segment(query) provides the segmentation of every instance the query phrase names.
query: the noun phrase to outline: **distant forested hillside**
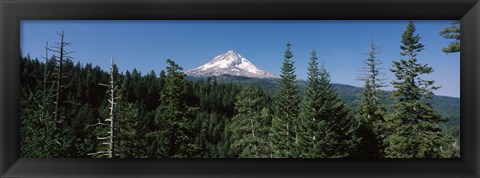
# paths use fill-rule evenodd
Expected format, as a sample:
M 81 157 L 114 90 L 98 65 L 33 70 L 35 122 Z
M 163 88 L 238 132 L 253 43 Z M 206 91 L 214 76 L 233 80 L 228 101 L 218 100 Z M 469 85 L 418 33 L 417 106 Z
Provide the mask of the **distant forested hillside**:
M 457 98 L 445 96 L 438 96 L 436 95 L 429 101 L 439 114 L 440 114 L 450 119 L 447 123 L 448 126 L 459 126 L 460 122 L 460 98 Z M 253 78 L 238 76 L 233 76 L 226 74 L 224 75 L 211 77 L 216 79 L 219 83 L 231 83 L 235 84 L 244 85 L 249 84 L 259 86 L 264 89 L 273 94 L 276 88 L 277 88 L 279 83 L 279 79 L 269 78 Z M 343 101 L 348 104 L 352 106 L 356 106 L 358 102 L 361 98 L 361 94 L 364 88 L 344 84 L 340 84 L 334 83 L 333 86 L 340 96 Z M 387 90 L 384 95 L 388 98 L 383 102 L 388 106 L 394 102 L 390 99 L 392 92 Z M 205 78 L 194 77 L 192 76 L 187 76 L 186 79 L 192 81 L 205 80 Z M 302 90 L 304 90 L 308 82 L 304 80 L 299 80 L 298 82 Z

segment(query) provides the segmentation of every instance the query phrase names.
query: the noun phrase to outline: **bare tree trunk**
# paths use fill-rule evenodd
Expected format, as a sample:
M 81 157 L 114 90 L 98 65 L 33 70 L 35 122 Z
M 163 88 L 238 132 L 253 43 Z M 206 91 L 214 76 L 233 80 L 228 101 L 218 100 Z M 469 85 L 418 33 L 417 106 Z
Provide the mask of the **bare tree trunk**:
M 104 140 L 103 145 L 108 145 L 108 146 L 107 150 L 102 151 L 98 151 L 95 153 L 90 153 L 87 155 L 104 155 L 108 157 L 109 158 L 114 158 L 115 156 L 115 149 L 114 145 L 115 141 L 115 108 L 116 104 L 115 99 L 116 99 L 115 92 L 118 88 L 117 87 L 119 86 L 115 86 L 114 77 L 114 59 L 112 58 L 111 60 L 110 79 L 109 85 L 100 83 L 98 84 L 109 88 L 106 93 L 110 95 L 110 97 L 108 100 L 110 104 L 109 111 L 110 109 L 110 114 L 109 118 L 105 119 L 105 123 L 100 122 L 94 125 L 108 126 L 109 127 L 108 136 L 104 137 L 97 137 L 98 140 Z
M 114 112 L 115 114 L 115 104 L 116 106 L 115 99 L 115 92 L 116 88 L 114 84 L 114 71 L 113 67 L 114 63 L 114 59 L 112 57 L 111 62 L 110 81 L 110 104 L 111 102 L 110 111 L 110 151 L 109 149 L 110 154 L 109 156 L 110 158 L 114 157 L 114 133 L 115 127 L 114 123 L 115 119 Z
M 59 119 L 58 118 L 59 108 L 60 96 L 62 80 L 62 70 L 63 66 L 64 48 L 65 45 L 64 40 L 64 33 L 62 30 L 61 39 L 59 52 L 60 54 L 58 62 L 57 75 L 56 83 L 57 81 L 56 98 L 55 102 L 54 121 L 54 129 L 56 130 Z
M 66 51 L 65 49 L 66 47 L 71 45 L 71 43 L 67 42 L 64 41 L 64 33 L 62 30 L 62 33 L 58 33 L 61 39 L 60 42 L 55 44 L 59 46 L 53 46 L 52 48 L 48 47 L 48 41 L 46 44 L 46 58 L 48 62 L 48 51 L 51 51 L 58 54 L 60 56 L 55 56 L 56 70 L 56 78 L 54 82 L 56 84 L 56 88 L 55 92 L 56 98 L 54 102 L 55 106 L 54 117 L 54 129 L 57 130 L 59 126 L 57 124 L 62 123 L 60 113 L 60 104 L 63 103 L 62 98 L 63 88 L 65 88 L 68 86 L 63 86 L 63 80 L 65 73 L 65 71 L 63 71 L 63 65 L 64 61 L 71 58 L 69 55 L 70 54 L 75 52 L 71 51 Z

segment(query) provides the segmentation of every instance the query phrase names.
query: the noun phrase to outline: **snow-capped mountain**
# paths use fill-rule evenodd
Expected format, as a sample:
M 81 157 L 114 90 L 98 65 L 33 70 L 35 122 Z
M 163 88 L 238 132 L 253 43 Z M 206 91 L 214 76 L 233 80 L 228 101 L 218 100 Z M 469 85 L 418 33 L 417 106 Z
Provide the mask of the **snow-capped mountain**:
M 261 70 L 258 68 L 248 60 L 232 50 L 230 50 L 225 53 L 217 56 L 207 63 L 201 66 L 194 69 L 189 70 L 185 72 L 187 75 L 200 77 L 207 76 L 218 76 L 226 74 L 234 76 L 241 76 L 259 78 L 278 78 L 278 76 L 266 71 Z

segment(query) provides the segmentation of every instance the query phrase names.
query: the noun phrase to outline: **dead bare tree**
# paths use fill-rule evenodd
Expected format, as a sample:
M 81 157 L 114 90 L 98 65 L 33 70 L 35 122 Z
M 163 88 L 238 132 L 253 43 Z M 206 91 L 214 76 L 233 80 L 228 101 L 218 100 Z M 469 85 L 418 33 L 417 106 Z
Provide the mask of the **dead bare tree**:
M 94 156 L 99 155 L 108 156 L 106 157 L 111 158 L 115 157 L 115 150 L 114 146 L 115 134 L 116 127 L 115 126 L 115 115 L 116 99 L 119 98 L 115 96 L 115 92 L 118 90 L 118 86 L 115 85 L 114 78 L 114 58 L 112 57 L 111 61 L 110 76 L 110 80 L 109 84 L 105 84 L 99 83 L 99 85 L 103 86 L 108 87 L 108 89 L 106 93 L 110 95 L 109 96 L 108 102 L 110 103 L 109 110 L 109 118 L 105 119 L 103 123 L 99 121 L 99 122 L 93 125 L 88 125 L 85 129 L 91 126 L 105 126 L 109 127 L 109 131 L 106 133 L 109 135 L 102 137 L 97 137 L 97 139 L 102 141 L 102 145 L 106 145 L 109 147 L 105 150 L 100 150 L 94 153 L 89 153 L 88 155 Z
M 63 102 L 61 97 L 63 93 L 63 88 L 67 88 L 66 87 L 63 83 L 63 79 L 67 76 L 64 75 L 63 66 L 63 62 L 68 59 L 72 58 L 68 55 L 75 52 L 71 51 L 66 51 L 65 48 L 72 45 L 72 43 L 66 42 L 64 40 L 64 33 L 62 30 L 62 33 L 57 33 L 61 38 L 60 43 L 54 43 L 58 46 L 51 47 L 53 48 L 46 47 L 47 51 L 51 51 L 58 54 L 58 56 L 55 56 L 56 64 L 56 76 L 55 80 L 56 86 L 56 93 L 55 91 L 56 98 L 54 104 L 55 104 L 54 117 L 54 129 L 57 130 L 58 126 L 58 124 L 63 122 L 60 117 L 59 115 L 59 111 L 60 103 Z M 48 53 L 45 54 L 48 55 Z

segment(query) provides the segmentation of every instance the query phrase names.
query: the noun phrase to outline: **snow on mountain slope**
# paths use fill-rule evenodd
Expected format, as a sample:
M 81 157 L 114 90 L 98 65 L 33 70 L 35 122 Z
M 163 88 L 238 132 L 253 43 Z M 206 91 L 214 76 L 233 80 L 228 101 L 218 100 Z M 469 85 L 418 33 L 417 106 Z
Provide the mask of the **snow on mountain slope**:
M 278 76 L 266 71 L 264 71 L 258 68 L 247 59 L 243 57 L 239 54 L 234 52 L 233 50 L 230 50 L 225 53 L 217 56 L 207 63 L 201 66 L 191 70 L 184 72 L 188 75 L 195 76 L 217 76 L 227 74 L 235 76 L 241 76 L 259 78 L 278 78 Z

